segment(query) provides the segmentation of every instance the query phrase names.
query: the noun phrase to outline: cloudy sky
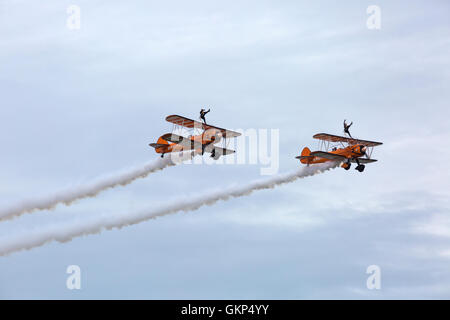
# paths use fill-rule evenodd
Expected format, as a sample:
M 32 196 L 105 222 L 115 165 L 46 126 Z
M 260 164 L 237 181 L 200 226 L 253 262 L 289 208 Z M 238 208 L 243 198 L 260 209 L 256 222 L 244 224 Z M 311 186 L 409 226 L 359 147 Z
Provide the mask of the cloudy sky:
M 52 298 L 247 299 L 256 298 L 279 299 L 342 298 L 347 299 L 450 298 L 450 152 L 446 143 L 450 140 L 450 33 L 448 1 L 314 1 L 252 1 L 241 2 L 184 1 L 55 1 L 0 0 L 0 165 L 0 207 L 5 207 L 31 197 L 39 197 L 158 157 L 148 145 L 173 127 L 163 119 L 171 113 L 197 118 L 200 107 L 210 106 L 209 122 L 232 129 L 279 129 L 279 172 L 289 172 L 301 166 L 295 158 L 304 146 L 317 147 L 312 135 L 318 132 L 342 133 L 342 119 L 353 120 L 352 132 L 354 136 L 385 142 L 373 155 L 380 161 L 366 167 L 365 173 L 338 169 L 273 189 L 184 213 L 175 214 L 122 229 L 74 239 L 0 257 L 0 298 Z M 130 185 L 109 190 L 94 198 L 0 223 L 0 239 L 39 230 L 53 224 L 82 221 L 95 215 L 133 212 L 172 203 L 178 199 L 259 179 L 261 164 L 179 165 L 153 174 Z M 66 267 L 77 264 L 82 270 L 82 290 L 66 289 Z M 368 290 L 366 268 L 372 264 L 381 268 L 381 290 Z M 378 5 L 381 10 L 381 29 L 367 29 L 367 6 Z M 77 5 L 81 10 L 79 31 L 67 28 L 68 6 Z

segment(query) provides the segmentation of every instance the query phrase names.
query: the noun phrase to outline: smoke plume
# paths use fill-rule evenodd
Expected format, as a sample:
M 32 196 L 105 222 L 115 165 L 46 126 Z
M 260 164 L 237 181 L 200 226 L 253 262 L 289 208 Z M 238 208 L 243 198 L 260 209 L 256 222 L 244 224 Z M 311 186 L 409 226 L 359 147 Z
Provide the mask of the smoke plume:
M 283 184 L 293 182 L 299 179 L 317 174 L 337 167 L 340 163 L 323 163 L 325 164 L 313 165 L 302 168 L 291 173 L 276 175 L 266 179 L 263 179 L 240 185 L 203 194 L 188 198 L 173 201 L 169 206 L 165 206 L 157 209 L 150 209 L 127 214 L 103 215 L 99 215 L 67 223 L 50 226 L 44 229 L 40 229 L 15 237 L 8 237 L 0 240 L 0 255 L 6 255 L 17 251 L 30 249 L 41 246 L 52 241 L 63 242 L 71 241 L 73 238 L 91 234 L 96 234 L 106 230 L 110 230 L 114 228 L 120 228 L 163 216 L 183 211 L 192 211 L 206 205 L 211 205 L 220 200 L 226 201 L 230 199 L 248 195 L 257 190 L 270 189 Z

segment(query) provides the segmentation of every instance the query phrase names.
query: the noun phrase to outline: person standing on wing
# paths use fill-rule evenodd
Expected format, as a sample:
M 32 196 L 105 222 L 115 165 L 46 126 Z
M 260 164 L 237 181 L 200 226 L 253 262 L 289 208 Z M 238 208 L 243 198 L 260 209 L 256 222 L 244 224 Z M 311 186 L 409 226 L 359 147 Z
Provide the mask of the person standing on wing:
M 352 138 L 353 140 L 353 138 L 350 133 L 349 130 L 350 127 L 352 126 L 353 122 L 352 122 L 349 124 L 346 123 L 346 121 L 345 119 L 343 124 L 344 128 L 344 133 L 348 134 L 350 138 Z
M 201 109 L 200 114 L 200 119 L 203 120 L 203 121 L 206 126 L 206 122 L 205 115 L 210 112 L 210 110 L 209 108 L 206 112 L 205 109 Z

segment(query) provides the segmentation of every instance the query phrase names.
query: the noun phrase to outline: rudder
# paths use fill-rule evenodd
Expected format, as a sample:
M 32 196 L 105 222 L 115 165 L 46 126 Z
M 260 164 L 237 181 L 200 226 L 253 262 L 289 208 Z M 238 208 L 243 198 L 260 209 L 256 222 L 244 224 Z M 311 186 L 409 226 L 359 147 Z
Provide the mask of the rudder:
M 307 147 L 306 147 L 302 150 L 300 158 L 300 162 L 304 164 L 308 164 L 309 162 L 307 157 L 309 157 L 311 152 L 309 148 Z
M 168 145 L 169 143 L 161 137 L 159 137 L 158 141 L 157 139 L 157 144 L 161 144 Z

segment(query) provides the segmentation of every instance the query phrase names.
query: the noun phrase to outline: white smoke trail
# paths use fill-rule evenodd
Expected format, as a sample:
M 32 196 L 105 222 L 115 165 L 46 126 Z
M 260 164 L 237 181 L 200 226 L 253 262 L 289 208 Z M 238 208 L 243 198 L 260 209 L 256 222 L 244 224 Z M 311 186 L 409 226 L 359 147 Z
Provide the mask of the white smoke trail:
M 17 251 L 26 250 L 41 246 L 52 241 L 62 242 L 60 243 L 71 241 L 73 238 L 91 234 L 96 234 L 106 230 L 110 230 L 114 228 L 120 228 L 135 224 L 162 216 L 182 211 L 193 211 L 205 205 L 211 205 L 220 200 L 226 201 L 231 198 L 245 196 L 250 194 L 254 191 L 273 188 L 279 185 L 289 183 L 299 179 L 329 170 L 337 167 L 340 163 L 326 163 L 328 164 L 312 165 L 308 167 L 304 167 L 294 172 L 286 174 L 282 174 L 266 179 L 255 181 L 245 185 L 236 186 L 226 189 L 219 190 L 187 199 L 181 199 L 168 206 L 154 210 L 148 210 L 137 212 L 131 214 L 101 215 L 85 220 L 74 221 L 70 223 L 53 225 L 44 230 L 38 230 L 14 237 L 9 236 L 0 240 L 0 256 L 7 255 Z
M 57 204 L 71 205 L 74 201 L 97 196 L 102 191 L 119 186 L 124 186 L 132 182 L 137 179 L 147 177 L 149 174 L 180 163 L 193 157 L 195 153 L 189 152 L 179 153 L 175 153 L 165 158 L 155 160 L 146 164 L 135 167 L 102 177 L 96 179 L 92 181 L 63 190 L 42 198 L 24 200 L 19 203 L 4 209 L 0 208 L 0 221 L 14 218 L 26 213 L 30 213 L 36 211 L 53 209 Z

